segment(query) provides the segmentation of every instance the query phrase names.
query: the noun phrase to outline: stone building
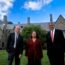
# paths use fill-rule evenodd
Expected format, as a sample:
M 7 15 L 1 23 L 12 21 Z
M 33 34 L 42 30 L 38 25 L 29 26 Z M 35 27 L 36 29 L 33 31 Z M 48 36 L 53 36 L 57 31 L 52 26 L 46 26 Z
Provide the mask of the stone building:
M 59 29 L 63 31 L 65 37 L 65 19 L 61 14 L 56 21 L 55 24 L 56 29 Z
M 7 41 L 7 38 L 10 32 L 13 32 L 14 24 L 13 23 L 8 21 L 7 18 L 7 16 L 4 16 L 3 21 L 0 21 L 0 49 L 5 49 Z
M 13 32 L 14 25 L 15 27 L 16 25 L 11 22 L 7 20 L 7 16 L 4 16 L 3 21 L 0 20 L 0 49 L 5 49 L 8 35 L 9 35 L 9 33 Z M 50 22 L 53 22 L 55 23 L 56 30 L 57 29 L 61 29 L 63 32 L 65 37 L 65 19 L 61 14 L 56 21 L 53 21 L 53 18 L 51 13 L 50 15 Z M 46 31 L 50 30 L 48 28 L 48 24 L 49 22 L 41 23 L 31 23 L 30 21 L 30 17 L 28 17 L 27 20 L 27 24 L 20 24 L 19 22 L 19 24 L 22 28 L 31 24 L 36 25 L 40 25 L 41 27 L 42 28 L 46 30 Z

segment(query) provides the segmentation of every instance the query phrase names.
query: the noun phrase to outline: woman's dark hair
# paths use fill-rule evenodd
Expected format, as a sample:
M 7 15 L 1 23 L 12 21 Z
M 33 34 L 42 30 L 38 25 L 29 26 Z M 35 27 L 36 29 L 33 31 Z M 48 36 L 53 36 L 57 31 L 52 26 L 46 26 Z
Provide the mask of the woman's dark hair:
M 36 38 L 39 38 L 39 36 L 37 32 L 36 31 L 32 31 L 31 34 L 30 38 L 32 38 L 32 33 L 35 32 L 36 32 Z

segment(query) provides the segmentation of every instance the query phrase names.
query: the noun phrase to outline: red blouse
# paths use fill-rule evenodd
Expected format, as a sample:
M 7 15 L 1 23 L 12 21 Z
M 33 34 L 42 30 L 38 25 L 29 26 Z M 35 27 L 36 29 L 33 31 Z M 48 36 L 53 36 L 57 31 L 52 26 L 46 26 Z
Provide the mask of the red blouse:
M 39 59 L 41 59 L 43 55 L 42 51 L 42 47 L 41 42 L 39 39 L 36 39 L 34 43 L 32 39 L 29 39 L 27 42 L 26 52 L 25 50 L 26 54 L 26 57 L 27 55 L 29 59 L 30 57 L 34 56 Z

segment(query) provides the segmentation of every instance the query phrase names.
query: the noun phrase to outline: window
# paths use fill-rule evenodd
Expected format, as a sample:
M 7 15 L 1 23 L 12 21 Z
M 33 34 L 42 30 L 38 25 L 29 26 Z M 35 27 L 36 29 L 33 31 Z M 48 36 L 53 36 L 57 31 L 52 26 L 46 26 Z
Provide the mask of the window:
M 4 46 L 4 42 L 2 42 L 2 49 Z

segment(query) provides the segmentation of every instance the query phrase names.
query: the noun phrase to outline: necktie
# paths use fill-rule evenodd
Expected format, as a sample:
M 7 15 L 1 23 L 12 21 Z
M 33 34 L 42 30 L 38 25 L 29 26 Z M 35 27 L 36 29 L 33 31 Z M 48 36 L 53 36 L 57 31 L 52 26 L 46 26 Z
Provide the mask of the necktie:
M 54 33 L 55 32 L 51 31 L 51 37 L 52 43 L 54 40 Z

